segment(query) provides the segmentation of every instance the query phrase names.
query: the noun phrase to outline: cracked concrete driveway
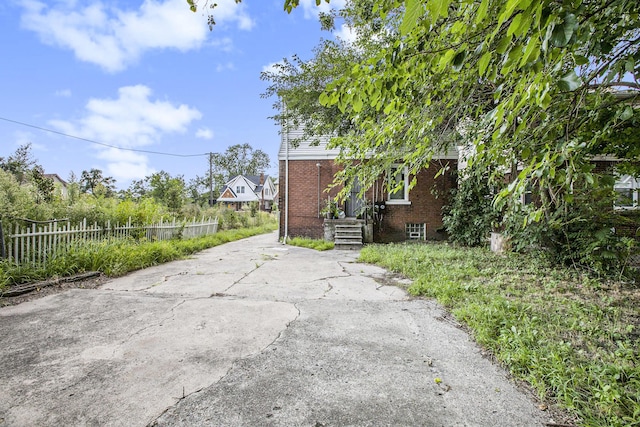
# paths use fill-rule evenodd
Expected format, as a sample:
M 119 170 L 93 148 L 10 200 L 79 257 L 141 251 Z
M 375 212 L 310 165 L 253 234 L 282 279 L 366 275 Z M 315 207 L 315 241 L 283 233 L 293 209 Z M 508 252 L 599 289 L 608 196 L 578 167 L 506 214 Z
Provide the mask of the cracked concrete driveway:
M 188 259 L 144 270 L 110 281 L 96 290 L 74 289 L 0 310 L 0 426 L 236 426 L 247 425 L 316 426 L 368 425 L 475 426 L 536 426 L 549 421 L 532 400 L 513 385 L 502 370 L 491 364 L 463 331 L 432 301 L 409 298 L 401 288 L 389 285 L 390 277 L 383 269 L 354 262 L 358 253 L 338 251 L 320 252 L 277 244 L 275 233 L 255 237 L 213 248 Z

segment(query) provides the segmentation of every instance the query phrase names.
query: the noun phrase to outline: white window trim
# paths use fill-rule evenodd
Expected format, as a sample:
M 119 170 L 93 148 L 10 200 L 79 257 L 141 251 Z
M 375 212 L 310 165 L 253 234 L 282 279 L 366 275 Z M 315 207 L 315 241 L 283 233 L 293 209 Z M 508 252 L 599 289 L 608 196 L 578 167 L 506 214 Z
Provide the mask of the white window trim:
M 635 179 L 629 175 L 620 175 L 617 179 L 614 185 L 614 190 L 632 190 L 632 206 L 618 206 L 614 204 L 614 210 L 635 210 L 640 209 L 640 202 L 639 198 L 640 186 L 640 179 Z
M 402 199 L 391 199 L 391 195 L 387 190 L 386 204 L 391 205 L 411 205 L 411 201 L 409 199 L 409 177 L 408 168 L 399 164 L 392 165 L 387 174 L 387 181 L 392 177 L 392 170 L 402 167 L 404 176 L 404 195 Z

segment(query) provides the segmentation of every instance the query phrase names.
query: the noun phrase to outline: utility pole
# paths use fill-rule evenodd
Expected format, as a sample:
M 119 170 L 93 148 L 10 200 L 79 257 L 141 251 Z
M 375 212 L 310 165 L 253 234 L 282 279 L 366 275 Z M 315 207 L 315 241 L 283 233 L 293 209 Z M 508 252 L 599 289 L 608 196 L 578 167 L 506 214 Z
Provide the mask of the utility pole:
M 212 207 L 213 205 L 213 178 L 212 174 L 213 170 L 213 154 L 211 151 L 209 154 L 209 185 L 210 189 L 209 200 L 209 206 Z

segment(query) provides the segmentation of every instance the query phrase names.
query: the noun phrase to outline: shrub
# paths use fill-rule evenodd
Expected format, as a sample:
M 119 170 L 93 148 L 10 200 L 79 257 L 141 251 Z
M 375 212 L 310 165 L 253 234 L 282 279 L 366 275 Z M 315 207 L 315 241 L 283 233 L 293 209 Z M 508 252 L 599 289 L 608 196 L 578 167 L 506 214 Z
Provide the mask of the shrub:
M 457 189 L 452 191 L 450 204 L 445 207 L 443 213 L 443 223 L 451 241 L 468 246 L 479 246 L 486 245 L 487 239 L 492 229 L 492 225 L 499 220 L 498 213 L 492 208 L 492 197 L 487 177 L 483 174 L 472 171 L 469 175 L 460 181 Z

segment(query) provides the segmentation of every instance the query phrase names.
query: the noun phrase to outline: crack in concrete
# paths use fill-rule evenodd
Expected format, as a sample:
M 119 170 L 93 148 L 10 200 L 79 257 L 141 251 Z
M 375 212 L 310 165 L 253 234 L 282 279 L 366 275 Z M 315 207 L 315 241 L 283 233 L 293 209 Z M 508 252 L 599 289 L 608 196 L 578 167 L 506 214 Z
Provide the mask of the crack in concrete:
M 320 299 L 326 298 L 329 292 L 330 293 L 333 289 L 333 285 L 329 282 L 327 282 L 328 289 L 327 287 L 326 291 L 323 294 L 323 295 Z
M 152 418 L 150 422 L 146 424 L 146 427 L 158 427 L 157 423 L 160 418 L 179 405 L 181 401 L 187 399 L 192 395 L 200 392 L 206 388 L 208 388 L 220 383 L 231 373 L 233 369 L 237 367 L 239 363 L 262 353 L 281 339 L 283 334 L 294 322 L 298 320 L 301 314 L 301 310 L 296 303 L 290 302 L 291 305 L 296 309 L 297 313 L 293 319 L 286 323 L 284 327 L 272 341 L 262 348 L 258 350 L 239 358 L 235 359 L 227 370 L 219 379 L 204 387 L 202 387 L 192 392 L 185 395 L 183 390 L 183 397 L 174 398 L 178 400 L 174 404 L 166 408 L 157 416 Z
M 136 336 L 149 329 L 154 328 L 160 326 L 165 322 L 171 319 L 175 318 L 175 314 L 174 310 L 188 301 L 184 299 L 177 303 L 169 309 L 169 315 L 162 318 L 152 324 L 146 326 L 132 333 L 126 338 L 119 343 L 119 347 L 123 345 L 132 339 Z M 193 300 L 192 298 L 188 300 Z
M 256 267 L 250 271 L 246 273 L 240 278 L 234 282 L 228 287 L 221 292 L 223 294 L 227 293 L 230 289 L 239 283 L 257 270 L 264 264 L 260 264 L 256 263 Z

